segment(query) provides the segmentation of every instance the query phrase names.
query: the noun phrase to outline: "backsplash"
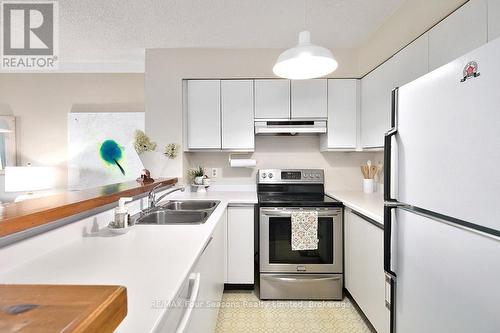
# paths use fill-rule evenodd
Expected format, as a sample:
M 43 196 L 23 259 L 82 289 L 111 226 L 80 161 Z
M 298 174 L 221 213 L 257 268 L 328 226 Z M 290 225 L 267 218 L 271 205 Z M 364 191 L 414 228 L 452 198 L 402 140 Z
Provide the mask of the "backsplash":
M 213 185 L 256 184 L 256 173 L 258 169 L 273 168 L 320 168 L 325 170 L 325 182 L 326 188 L 334 190 L 362 190 L 362 176 L 359 166 L 369 160 L 375 163 L 383 162 L 383 152 L 319 152 L 319 136 L 256 136 L 255 152 L 241 155 L 241 158 L 252 158 L 257 160 L 257 166 L 253 168 L 230 168 L 229 163 L 229 153 L 207 152 L 185 153 L 184 160 L 185 168 L 201 165 L 205 167 L 208 175 L 211 167 L 220 169 L 220 173 L 216 179 L 212 179 Z

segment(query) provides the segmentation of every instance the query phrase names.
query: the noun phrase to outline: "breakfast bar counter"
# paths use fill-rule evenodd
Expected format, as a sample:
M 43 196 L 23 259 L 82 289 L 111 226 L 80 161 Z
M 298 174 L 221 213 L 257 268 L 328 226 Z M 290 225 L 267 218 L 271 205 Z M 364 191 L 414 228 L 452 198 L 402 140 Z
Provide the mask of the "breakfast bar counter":
M 166 186 L 177 184 L 178 178 L 162 178 L 150 183 L 144 184 L 133 181 L 107 185 L 90 189 L 78 191 L 67 191 L 57 194 L 10 204 L 5 207 L 1 215 L 0 222 L 0 238 L 6 236 L 40 226 L 58 220 L 104 206 L 116 202 L 121 197 L 128 197 L 137 196 L 150 191 L 156 185 L 161 184 Z

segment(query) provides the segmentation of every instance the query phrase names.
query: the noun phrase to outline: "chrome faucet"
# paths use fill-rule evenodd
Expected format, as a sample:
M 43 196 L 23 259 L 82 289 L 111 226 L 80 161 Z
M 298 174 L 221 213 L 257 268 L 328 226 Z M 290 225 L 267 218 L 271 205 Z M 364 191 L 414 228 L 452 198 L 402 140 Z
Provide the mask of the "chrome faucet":
M 179 191 L 183 192 L 185 191 L 185 187 L 184 186 L 180 187 L 176 187 L 169 190 L 158 198 L 156 198 L 156 193 L 158 189 L 164 186 L 163 184 L 158 184 L 152 188 L 148 195 L 148 209 L 156 207 L 157 203 L 162 200 L 165 196 L 174 192 Z

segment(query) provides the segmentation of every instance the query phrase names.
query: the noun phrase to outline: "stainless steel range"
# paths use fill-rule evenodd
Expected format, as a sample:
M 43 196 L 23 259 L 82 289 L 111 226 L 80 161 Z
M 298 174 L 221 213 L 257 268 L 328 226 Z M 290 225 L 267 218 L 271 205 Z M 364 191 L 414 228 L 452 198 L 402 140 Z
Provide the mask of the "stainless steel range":
M 343 204 L 325 195 L 324 190 L 324 171 L 319 169 L 267 169 L 261 170 L 257 173 L 259 219 L 258 223 L 259 263 L 259 275 L 256 280 L 260 299 L 309 299 L 313 300 L 342 299 L 343 295 Z M 317 211 L 318 219 L 317 229 L 318 241 L 317 250 L 292 250 L 292 213 L 302 211 Z

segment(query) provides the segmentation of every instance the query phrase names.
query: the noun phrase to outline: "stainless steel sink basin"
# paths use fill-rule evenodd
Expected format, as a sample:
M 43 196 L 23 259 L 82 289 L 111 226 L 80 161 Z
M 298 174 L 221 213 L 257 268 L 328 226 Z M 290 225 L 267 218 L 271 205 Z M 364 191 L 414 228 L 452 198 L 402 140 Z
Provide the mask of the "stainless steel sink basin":
M 206 222 L 211 213 L 207 211 L 186 211 L 179 210 L 177 211 L 161 209 L 159 210 L 155 210 L 147 213 L 136 220 L 136 224 L 155 224 L 159 225 L 176 224 L 202 224 Z
M 178 211 L 188 211 L 209 210 L 214 210 L 219 203 L 219 201 L 205 200 L 187 200 L 183 201 L 179 200 L 171 201 L 161 206 L 161 208 L 169 210 Z
M 202 224 L 206 222 L 211 214 L 220 202 L 221 201 L 207 200 L 174 200 L 166 203 L 166 204 L 147 210 L 143 211 L 139 217 L 135 221 L 136 224 L 154 224 L 158 225 L 179 224 Z

